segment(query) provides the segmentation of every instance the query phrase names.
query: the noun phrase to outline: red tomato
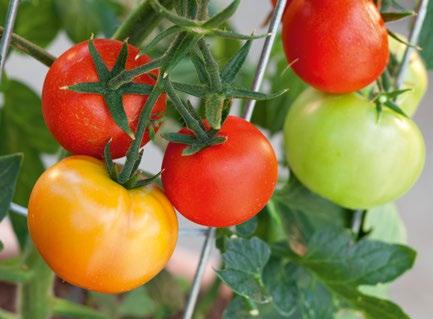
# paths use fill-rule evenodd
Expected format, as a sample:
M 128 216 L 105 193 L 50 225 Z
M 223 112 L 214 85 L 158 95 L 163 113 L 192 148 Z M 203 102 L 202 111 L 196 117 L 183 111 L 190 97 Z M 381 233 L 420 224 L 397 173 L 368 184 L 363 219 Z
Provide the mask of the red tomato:
M 52 65 L 45 79 L 42 95 L 42 106 L 45 122 L 56 139 L 64 148 L 72 153 L 92 156 L 102 158 L 105 144 L 112 138 L 111 150 L 113 158 L 118 158 L 125 155 L 132 139 L 116 125 L 111 116 L 102 96 L 97 94 L 89 94 L 79 93 L 63 88 L 82 82 L 95 82 L 99 80 L 91 57 L 88 48 L 88 42 L 86 41 L 74 46 L 61 55 Z M 96 48 L 110 71 L 114 65 L 122 46 L 121 41 L 106 39 L 97 39 L 93 41 Z M 147 99 L 145 95 L 128 94 L 123 96 L 123 103 L 131 129 L 136 130 L 139 115 Z M 137 58 L 140 49 L 128 44 L 128 56 L 125 69 L 132 69 L 148 62 L 150 58 L 144 54 Z M 154 107 L 153 114 L 155 120 L 165 109 L 165 96 L 161 96 Z M 142 75 L 134 80 L 134 82 L 152 85 L 156 82 L 148 75 Z M 142 141 L 143 145 L 150 140 L 147 132 Z
M 261 211 L 271 197 L 277 183 L 278 167 L 277 159 L 271 144 L 263 134 L 252 124 L 236 116 L 229 116 L 222 127 L 218 135 L 227 137 L 227 142 L 206 148 L 191 156 L 183 156 L 182 152 L 186 146 L 182 144 L 169 143 L 162 164 L 162 182 L 167 196 L 171 202 L 180 213 L 193 222 L 203 225 L 217 227 L 225 227 L 240 224 L 248 220 Z M 181 133 L 188 133 L 187 129 L 182 129 Z
M 389 58 L 389 53 L 387 33 L 383 20 L 377 8 L 371 0 L 349 0 L 345 1 L 325 0 L 293 0 L 286 10 L 283 22 L 283 42 L 287 58 L 293 69 L 304 81 L 320 90 L 331 93 L 344 93 L 356 91 L 366 86 L 378 78 L 387 66 Z

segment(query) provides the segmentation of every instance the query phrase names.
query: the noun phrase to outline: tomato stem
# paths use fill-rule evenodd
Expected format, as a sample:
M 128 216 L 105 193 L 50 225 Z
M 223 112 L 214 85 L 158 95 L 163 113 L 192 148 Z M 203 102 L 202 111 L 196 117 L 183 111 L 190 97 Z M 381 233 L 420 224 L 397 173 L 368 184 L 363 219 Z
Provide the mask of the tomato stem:
M 163 17 L 155 11 L 149 1 L 142 1 L 130 14 L 117 30 L 112 37 L 113 39 L 122 40 L 129 39 L 129 43 L 136 45 L 140 45 L 153 31 L 160 23 Z M 172 7 L 176 0 L 160 0 L 160 3 L 168 9 Z
M 38 61 L 49 67 L 51 66 L 56 59 L 56 57 L 52 55 L 42 48 L 28 40 L 12 32 L 11 41 L 11 46 L 20 51 L 34 58 Z M 4 28 L 0 26 L 0 37 L 2 37 L 4 32 Z

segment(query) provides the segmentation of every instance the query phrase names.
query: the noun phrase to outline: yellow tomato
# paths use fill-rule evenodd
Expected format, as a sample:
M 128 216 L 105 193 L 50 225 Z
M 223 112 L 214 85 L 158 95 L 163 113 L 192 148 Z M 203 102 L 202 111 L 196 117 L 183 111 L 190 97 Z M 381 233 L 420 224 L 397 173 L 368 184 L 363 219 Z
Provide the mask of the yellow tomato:
M 178 232 L 178 224 L 174 209 L 161 190 L 154 185 L 128 190 L 111 180 L 105 169 L 103 162 L 87 156 L 72 156 L 61 161 L 50 168 L 39 178 L 32 192 L 29 204 L 28 226 L 33 242 L 50 267 L 64 280 L 82 288 L 105 293 L 117 293 L 133 289 L 147 282 L 162 270 L 172 254 L 176 244 Z

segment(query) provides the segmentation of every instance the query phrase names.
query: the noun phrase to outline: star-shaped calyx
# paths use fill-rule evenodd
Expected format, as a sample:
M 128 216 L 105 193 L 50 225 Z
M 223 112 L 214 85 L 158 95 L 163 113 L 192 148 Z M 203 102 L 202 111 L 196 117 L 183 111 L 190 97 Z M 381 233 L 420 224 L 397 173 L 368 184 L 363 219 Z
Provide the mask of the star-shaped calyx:
M 134 134 L 129 126 L 127 116 L 123 105 L 122 98 L 123 94 L 135 94 L 148 95 L 152 90 L 154 86 L 138 83 L 130 82 L 122 84 L 120 87 L 114 88 L 110 83 L 111 80 L 125 70 L 126 63 L 128 55 L 128 45 L 127 41 L 124 41 L 114 66 L 110 71 L 95 47 L 93 39 L 89 39 L 88 44 L 89 52 L 93 61 L 99 81 L 95 82 L 87 82 L 75 84 L 65 88 L 80 93 L 81 93 L 102 95 L 112 117 L 115 123 L 126 133 L 132 138 L 134 138 Z

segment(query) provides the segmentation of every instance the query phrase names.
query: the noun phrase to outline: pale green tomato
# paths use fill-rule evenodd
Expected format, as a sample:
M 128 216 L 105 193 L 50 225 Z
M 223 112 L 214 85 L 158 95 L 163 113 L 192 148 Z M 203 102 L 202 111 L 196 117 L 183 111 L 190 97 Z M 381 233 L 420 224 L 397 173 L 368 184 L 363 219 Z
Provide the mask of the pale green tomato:
M 312 191 L 342 206 L 354 209 L 374 207 L 397 199 L 411 188 L 421 173 L 425 159 L 425 146 L 422 134 L 413 121 L 387 108 L 383 109 L 379 116 L 373 103 L 359 94 L 331 95 L 309 88 L 299 96 L 290 109 L 285 122 L 284 133 L 287 158 L 292 171 Z
M 428 85 L 428 76 L 426 68 L 422 59 L 418 53 L 415 50 L 410 57 L 409 67 L 408 67 L 404 78 L 403 89 L 409 88 L 413 90 L 403 94 L 397 99 L 397 103 L 407 116 L 413 116 L 426 92 Z M 396 55 L 398 61 L 401 61 L 406 48 L 406 45 L 398 41 L 391 37 L 389 37 L 390 51 Z M 399 35 L 403 39 L 405 38 Z

